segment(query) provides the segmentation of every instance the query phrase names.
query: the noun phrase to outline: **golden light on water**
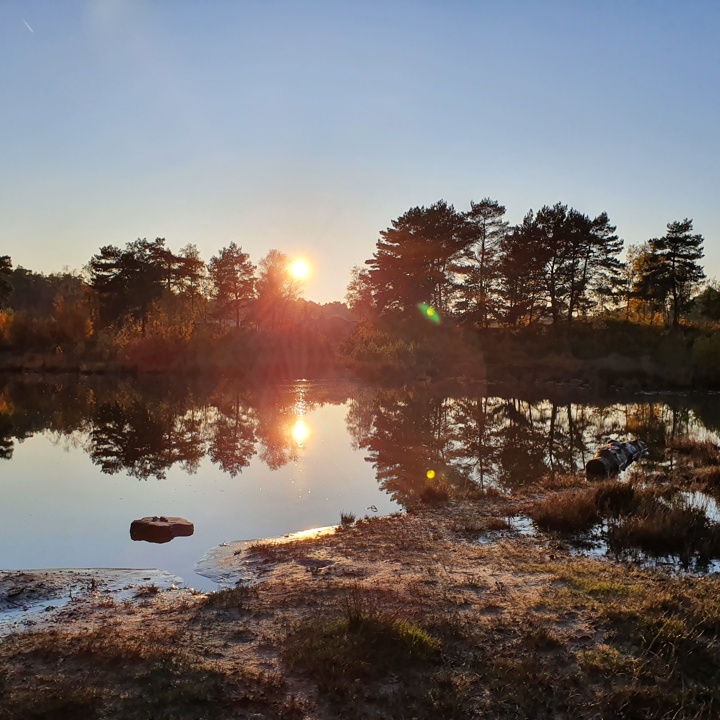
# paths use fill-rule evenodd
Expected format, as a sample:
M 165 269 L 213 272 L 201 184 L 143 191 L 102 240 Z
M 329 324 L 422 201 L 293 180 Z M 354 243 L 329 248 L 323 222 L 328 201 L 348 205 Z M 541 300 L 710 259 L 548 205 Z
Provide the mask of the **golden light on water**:
M 308 264 L 305 260 L 299 259 L 294 261 L 290 267 L 290 270 L 293 276 L 299 279 L 307 277 L 310 269 Z
M 300 418 L 295 422 L 292 428 L 291 433 L 293 438 L 298 444 L 302 444 L 310 435 L 310 429 L 304 419 Z

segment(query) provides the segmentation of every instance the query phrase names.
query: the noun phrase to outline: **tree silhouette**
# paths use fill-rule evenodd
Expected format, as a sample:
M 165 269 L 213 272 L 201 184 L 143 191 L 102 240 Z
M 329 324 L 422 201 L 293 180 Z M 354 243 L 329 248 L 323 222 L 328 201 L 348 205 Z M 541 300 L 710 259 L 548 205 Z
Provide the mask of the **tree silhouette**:
M 90 260 L 91 285 L 100 297 L 101 317 L 104 322 L 122 324 L 129 319 L 139 319 L 144 336 L 149 311 L 152 305 L 161 295 L 164 289 L 171 290 L 178 281 L 182 265 L 166 247 L 164 238 L 158 238 L 152 242 L 142 239 L 127 244 L 124 250 L 111 246 L 104 246 Z
M 460 291 L 461 299 L 459 307 L 464 317 L 475 322 L 481 327 L 487 327 L 491 317 L 497 315 L 496 298 L 498 273 L 497 260 L 499 246 L 507 231 L 508 223 L 503 220 L 506 209 L 496 201 L 484 197 L 480 202 L 471 202 L 470 210 L 464 213 L 473 242 L 463 252 L 459 271 L 464 278 Z
M 704 240 L 702 235 L 692 233 L 693 221 L 687 218 L 682 221 L 668 223 L 666 234 L 660 238 L 654 238 L 648 241 L 653 258 L 642 281 L 642 288 L 653 288 L 656 296 L 671 300 L 672 328 L 678 328 L 682 311 L 687 305 L 690 299 L 691 290 L 705 277 L 703 269 L 698 262 L 704 255 L 702 246 Z
M 180 294 L 190 299 L 190 313 L 194 318 L 197 307 L 198 299 L 203 296 L 203 284 L 206 279 L 206 267 L 200 256 L 198 248 L 193 244 L 188 244 L 180 250 L 177 260 L 178 264 L 177 275 L 177 284 Z
M 192 473 L 206 452 L 201 436 L 199 422 L 169 405 L 150 398 L 136 397 L 126 402 L 117 400 L 100 404 L 93 413 L 93 424 L 89 440 L 89 453 L 94 464 L 99 465 L 104 473 L 113 474 L 124 471 L 130 476 L 142 479 L 153 477 L 164 480 L 168 469 L 177 463 Z
M 375 312 L 375 301 L 370 273 L 368 269 L 354 266 L 351 271 L 351 278 L 347 288 L 345 299 L 348 308 L 355 317 L 361 320 L 371 319 Z
M 502 238 L 499 248 L 498 269 L 499 276 L 498 313 L 505 324 L 512 326 L 524 324 L 529 325 L 538 320 L 545 314 L 545 294 L 544 271 L 546 260 L 546 253 L 539 239 L 532 211 L 527 213 L 522 222 Z
M 213 256 L 209 264 L 209 272 L 214 288 L 214 296 L 219 317 L 232 318 L 236 328 L 240 328 L 240 321 L 254 296 L 255 280 L 255 266 L 249 261 L 249 255 L 233 242 L 227 247 L 221 249 L 218 256 Z
M 0 459 L 11 459 L 14 451 L 13 430 L 14 430 L 12 422 L 5 416 L 0 414 Z
M 617 259 L 624 243 L 617 236 L 605 212 L 592 220 L 585 215 L 560 203 L 553 206 L 544 206 L 535 214 L 530 210 L 521 223 L 501 241 L 499 266 L 504 292 L 505 314 L 513 325 L 525 314 L 529 322 L 547 310 L 556 326 L 563 322 L 571 325 L 574 318 L 587 312 L 594 302 L 614 300 L 620 289 L 622 264 Z
M 13 289 L 10 280 L 12 272 L 12 262 L 10 256 L 0 256 L 0 309 L 6 307 Z
M 414 207 L 392 222 L 392 227 L 380 232 L 381 238 L 377 243 L 377 249 L 372 258 L 365 263 L 369 266 L 369 280 L 380 311 L 399 310 L 405 312 L 412 311 L 420 303 L 428 303 L 441 312 L 448 311 L 454 299 L 456 262 L 474 240 L 462 215 L 441 199 L 430 207 Z
M 256 314 L 259 325 L 265 329 L 274 330 L 281 328 L 286 322 L 289 312 L 294 304 L 300 297 L 300 282 L 292 276 L 289 270 L 289 259 L 286 254 L 273 248 L 260 262 L 258 269 Z

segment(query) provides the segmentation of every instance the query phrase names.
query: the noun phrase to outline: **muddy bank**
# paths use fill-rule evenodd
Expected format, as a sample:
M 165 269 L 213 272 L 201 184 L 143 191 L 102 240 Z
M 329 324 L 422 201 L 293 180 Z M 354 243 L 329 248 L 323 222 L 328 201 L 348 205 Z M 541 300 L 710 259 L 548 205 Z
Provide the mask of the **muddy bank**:
M 70 602 L 90 599 L 103 599 L 118 602 L 135 596 L 145 588 L 153 588 L 164 591 L 178 590 L 184 587 L 183 579 L 159 569 L 41 569 L 37 570 L 0 570 L 0 635 L 26 628 L 39 626 L 53 621 L 57 610 L 66 607 Z

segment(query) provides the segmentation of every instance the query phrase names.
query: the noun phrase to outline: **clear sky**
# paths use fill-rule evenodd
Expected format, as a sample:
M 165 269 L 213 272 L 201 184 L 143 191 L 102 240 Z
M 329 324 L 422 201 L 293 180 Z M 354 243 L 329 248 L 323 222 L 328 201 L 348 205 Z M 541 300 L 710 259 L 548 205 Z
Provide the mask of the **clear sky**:
M 102 245 L 165 237 L 173 251 L 195 242 L 205 260 L 234 240 L 257 262 L 272 248 L 306 256 L 314 268 L 304 296 L 320 302 L 343 299 L 351 267 L 372 256 L 379 231 L 412 206 L 428 205 L 442 198 L 462 209 L 487 195 L 506 205 L 510 222 L 519 222 L 528 209 L 561 201 L 593 216 L 605 210 L 628 244 L 664 234 L 666 223 L 690 216 L 705 239 L 707 275 L 720 277 L 720 1 L 642 0 L 378 0 L 0 0 L 0 254 L 10 254 L 14 264 L 45 272 L 81 268 Z

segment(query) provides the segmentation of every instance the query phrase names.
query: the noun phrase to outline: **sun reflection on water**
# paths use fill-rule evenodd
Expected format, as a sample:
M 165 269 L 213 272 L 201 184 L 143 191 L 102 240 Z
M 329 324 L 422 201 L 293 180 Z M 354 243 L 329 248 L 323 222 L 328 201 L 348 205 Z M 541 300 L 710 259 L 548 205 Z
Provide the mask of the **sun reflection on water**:
M 293 438 L 301 447 L 310 435 L 310 429 L 304 418 L 298 418 L 292 427 L 291 432 Z

